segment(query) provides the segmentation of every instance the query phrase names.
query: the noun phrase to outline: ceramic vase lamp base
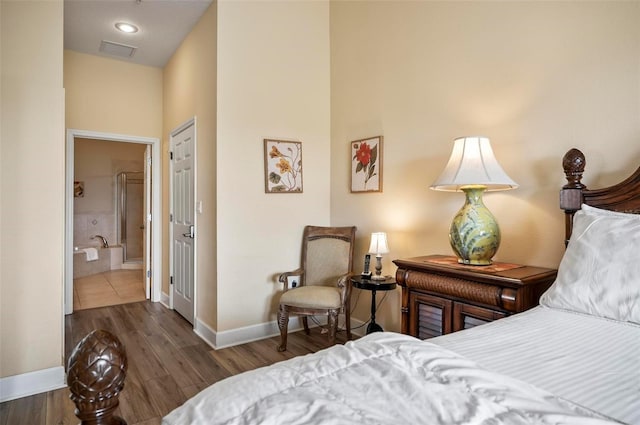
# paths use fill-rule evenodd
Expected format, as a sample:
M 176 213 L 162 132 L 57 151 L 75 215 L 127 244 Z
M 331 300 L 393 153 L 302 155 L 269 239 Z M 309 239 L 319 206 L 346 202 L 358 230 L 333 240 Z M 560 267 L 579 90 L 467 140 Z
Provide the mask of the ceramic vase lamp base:
M 487 209 L 482 200 L 482 195 L 487 187 L 482 185 L 471 185 L 460 188 L 465 194 L 465 202 L 452 221 L 449 236 L 451 246 L 458 258 L 458 262 L 462 264 L 483 266 L 492 264 L 492 258 L 497 251 L 500 244 L 500 231 L 497 223 L 491 212 Z

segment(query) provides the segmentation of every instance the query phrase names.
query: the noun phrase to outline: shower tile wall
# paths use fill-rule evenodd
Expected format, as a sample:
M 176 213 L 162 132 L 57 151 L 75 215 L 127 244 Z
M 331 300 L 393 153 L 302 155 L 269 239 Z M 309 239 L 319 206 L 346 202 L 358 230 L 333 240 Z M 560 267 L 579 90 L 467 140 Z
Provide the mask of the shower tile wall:
M 101 235 L 105 237 L 110 245 L 115 245 L 117 242 L 116 234 L 115 215 L 111 214 L 90 213 L 84 214 L 80 213 L 74 215 L 74 246 L 84 247 L 91 246 L 100 246 L 102 242 L 98 239 L 90 239 L 96 235 Z

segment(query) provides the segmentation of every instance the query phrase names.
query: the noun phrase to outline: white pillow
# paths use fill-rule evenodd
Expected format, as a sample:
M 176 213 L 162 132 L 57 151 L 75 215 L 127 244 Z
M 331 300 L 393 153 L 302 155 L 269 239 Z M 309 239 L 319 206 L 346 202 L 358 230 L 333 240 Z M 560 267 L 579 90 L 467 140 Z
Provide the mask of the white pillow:
M 540 304 L 548 307 L 569 310 L 622 321 L 632 322 L 640 324 L 640 215 L 614 212 L 582 205 L 581 209 L 575 213 L 572 234 L 566 251 L 559 267 L 556 282 L 540 297 Z

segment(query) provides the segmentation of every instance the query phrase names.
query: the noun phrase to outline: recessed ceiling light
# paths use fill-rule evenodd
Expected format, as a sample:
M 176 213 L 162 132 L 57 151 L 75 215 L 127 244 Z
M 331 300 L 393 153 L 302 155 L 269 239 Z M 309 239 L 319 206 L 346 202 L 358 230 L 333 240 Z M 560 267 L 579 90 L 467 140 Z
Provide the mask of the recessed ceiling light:
M 127 33 L 134 33 L 138 32 L 138 27 L 135 26 L 135 25 L 123 22 L 119 22 L 115 24 L 115 26 L 119 31 Z

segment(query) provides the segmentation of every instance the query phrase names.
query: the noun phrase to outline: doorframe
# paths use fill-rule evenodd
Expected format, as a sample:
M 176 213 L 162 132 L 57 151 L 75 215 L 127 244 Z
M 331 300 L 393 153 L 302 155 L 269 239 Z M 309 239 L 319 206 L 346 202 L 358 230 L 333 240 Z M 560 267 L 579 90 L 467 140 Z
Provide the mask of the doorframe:
M 152 192 L 152 172 L 153 158 L 151 150 L 151 145 L 145 145 L 144 172 L 144 207 L 144 243 L 143 260 L 145 265 L 152 265 L 153 263 L 151 259 L 151 243 L 153 242 L 152 233 L 149 223 L 153 223 L 152 218 L 152 206 L 149 201 L 153 199 Z M 150 274 L 146 270 L 144 274 L 145 284 L 145 295 L 147 299 L 151 299 L 151 284 L 152 280 Z
M 154 138 L 75 129 L 67 129 L 66 140 L 65 202 L 64 273 L 64 301 L 63 310 L 65 315 L 73 313 L 73 236 L 74 200 L 73 196 L 75 139 L 80 138 L 108 141 L 152 145 L 152 162 L 151 166 L 152 172 L 152 206 L 151 210 L 152 218 L 152 246 L 151 271 L 152 281 L 151 302 L 157 302 L 161 300 L 162 272 L 161 195 L 161 148 L 160 139 Z
M 192 125 L 194 129 L 194 134 L 193 138 L 194 148 L 193 182 L 194 188 L 194 216 L 193 221 L 195 230 L 193 244 L 194 242 L 194 250 L 193 255 L 194 259 L 192 272 L 194 281 L 193 296 L 194 303 L 193 308 L 193 326 L 195 329 L 197 313 L 197 296 L 198 292 L 197 287 L 198 278 L 197 271 L 198 255 L 197 257 L 198 225 L 198 216 L 200 212 L 200 208 L 198 208 L 198 202 L 197 155 L 197 121 L 195 116 L 175 127 L 171 132 L 170 130 L 168 148 L 171 152 L 173 138 L 182 131 Z M 169 222 L 169 277 L 174 275 L 173 265 L 174 263 L 173 237 L 174 226 L 172 219 Z M 173 162 L 169 158 L 169 186 L 168 195 L 169 213 L 173 216 Z M 169 290 L 169 308 L 174 310 L 173 287 L 170 281 Z

